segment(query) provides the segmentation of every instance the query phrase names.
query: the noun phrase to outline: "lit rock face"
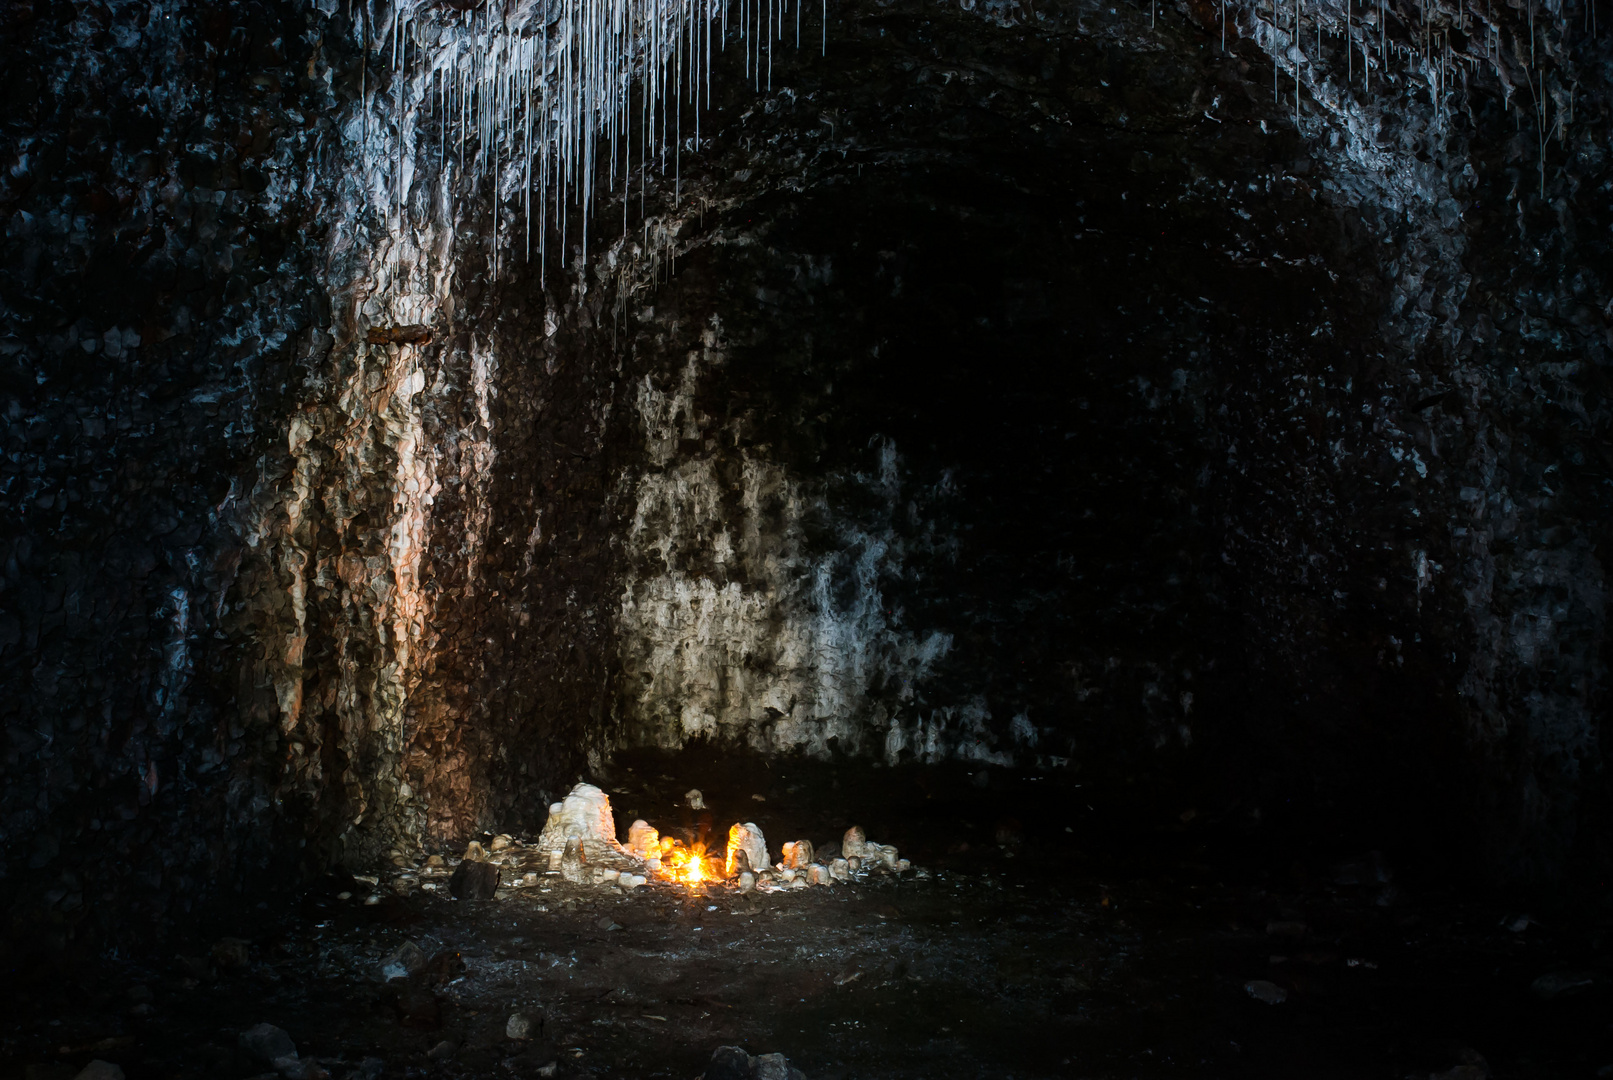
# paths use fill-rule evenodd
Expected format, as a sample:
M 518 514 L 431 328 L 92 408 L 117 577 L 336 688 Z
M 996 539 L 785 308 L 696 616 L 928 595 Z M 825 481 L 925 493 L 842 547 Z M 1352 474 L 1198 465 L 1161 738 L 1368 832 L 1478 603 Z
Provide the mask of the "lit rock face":
M 712 332 L 706 348 L 663 390 L 647 375 L 636 401 L 647 444 L 648 467 L 637 482 L 632 520 L 626 539 L 630 564 L 618 616 L 623 679 L 631 691 L 638 736 L 666 748 L 700 737 L 744 743 L 763 751 L 826 753 L 832 740 L 850 752 L 877 750 L 880 743 L 865 734 L 870 726 L 882 727 L 951 647 L 944 632 L 915 633 L 890 624 L 884 590 L 904 573 L 905 541 L 891 529 L 839 522 L 830 550 L 814 551 L 805 536 L 811 519 L 835 520 L 821 483 L 801 479 L 760 453 L 720 451 L 738 433 L 715 424 L 695 403 L 701 370 L 724 363 L 718 337 Z M 882 449 L 878 475 L 852 478 L 892 515 L 904 500 L 894 446 Z M 677 455 L 677 446 L 688 439 L 711 448 L 690 458 Z M 831 590 L 836 579 L 850 582 L 849 589 Z

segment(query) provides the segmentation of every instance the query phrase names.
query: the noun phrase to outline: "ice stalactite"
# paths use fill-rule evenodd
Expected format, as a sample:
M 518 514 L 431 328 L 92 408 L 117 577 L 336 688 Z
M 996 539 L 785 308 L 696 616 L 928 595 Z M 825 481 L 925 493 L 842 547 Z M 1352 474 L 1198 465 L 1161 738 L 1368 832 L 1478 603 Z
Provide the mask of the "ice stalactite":
M 699 145 L 701 105 L 709 105 L 713 59 L 731 40 L 743 49 L 745 73 L 759 86 L 771 86 L 773 49 L 790 36 L 791 0 L 522 0 L 466 6 L 402 0 L 389 7 L 379 0 L 368 0 L 355 19 L 367 55 L 379 53 L 386 67 L 384 85 L 363 71 L 356 137 L 377 165 L 375 201 L 387 226 L 403 223 L 418 174 L 453 175 L 458 183 L 491 183 L 493 211 L 491 256 L 496 268 L 506 246 L 543 260 L 551 227 L 565 239 L 575 210 L 585 249 L 594 205 L 607 191 L 627 193 L 636 170 L 643 185 L 647 169 L 678 174 L 680 154 Z M 798 45 L 804 0 L 794 0 L 793 27 Z M 508 221 L 505 205 L 520 208 L 521 222 Z

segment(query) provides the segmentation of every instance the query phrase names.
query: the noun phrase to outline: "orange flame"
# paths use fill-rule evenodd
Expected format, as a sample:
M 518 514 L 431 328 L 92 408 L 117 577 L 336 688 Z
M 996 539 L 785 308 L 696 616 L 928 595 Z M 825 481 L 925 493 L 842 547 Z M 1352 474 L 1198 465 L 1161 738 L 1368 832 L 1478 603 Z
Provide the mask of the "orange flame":
M 662 838 L 659 843 L 661 867 L 659 873 L 664 879 L 691 887 L 700 885 L 721 876 L 713 868 L 703 845 L 697 844 L 690 848 L 672 838 Z

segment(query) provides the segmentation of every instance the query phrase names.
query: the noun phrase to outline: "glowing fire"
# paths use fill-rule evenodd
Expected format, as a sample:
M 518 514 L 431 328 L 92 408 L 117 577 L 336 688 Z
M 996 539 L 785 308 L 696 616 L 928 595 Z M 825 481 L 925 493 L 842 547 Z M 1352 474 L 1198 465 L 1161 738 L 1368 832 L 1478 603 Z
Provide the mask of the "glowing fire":
M 668 837 L 659 839 L 660 865 L 659 873 L 664 879 L 689 886 L 695 886 L 721 878 L 721 871 L 716 867 L 717 860 L 707 855 L 704 845 L 696 844 L 692 847 L 687 847 L 675 839 Z

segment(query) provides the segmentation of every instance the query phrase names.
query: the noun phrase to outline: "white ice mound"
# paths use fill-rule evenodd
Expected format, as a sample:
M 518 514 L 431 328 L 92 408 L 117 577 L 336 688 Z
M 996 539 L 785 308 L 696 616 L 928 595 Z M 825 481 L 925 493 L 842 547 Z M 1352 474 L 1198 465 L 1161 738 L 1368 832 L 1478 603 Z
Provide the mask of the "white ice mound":
M 602 790 L 590 784 L 578 783 L 562 802 L 551 805 L 549 815 L 537 844 L 539 855 L 557 869 L 569 849 L 573 856 L 594 870 L 641 870 L 644 863 L 616 841 L 616 828 L 608 797 Z

